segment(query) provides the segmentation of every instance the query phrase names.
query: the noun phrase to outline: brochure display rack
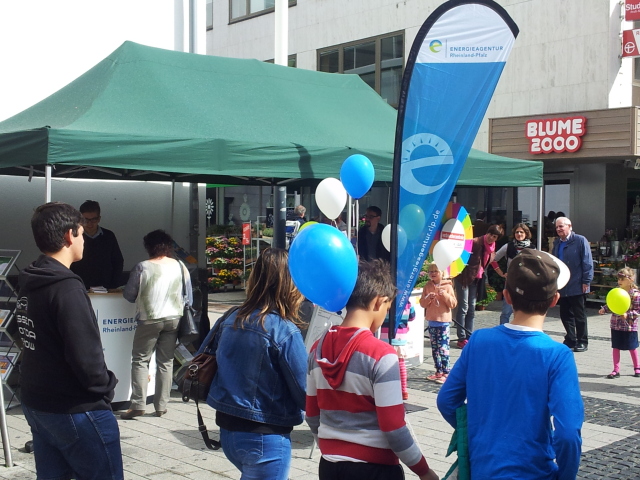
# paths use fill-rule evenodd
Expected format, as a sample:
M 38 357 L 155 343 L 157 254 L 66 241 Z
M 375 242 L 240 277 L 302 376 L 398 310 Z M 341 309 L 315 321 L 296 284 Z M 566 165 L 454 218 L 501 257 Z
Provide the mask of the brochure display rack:
M 17 292 L 7 277 L 8 277 L 21 251 L 17 250 L 0 250 L 0 402 L 2 406 L 0 410 L 0 430 L 3 446 L 6 467 L 13 467 L 5 410 L 9 408 L 20 404 L 19 400 L 14 391 L 9 385 L 9 379 L 16 365 L 21 352 L 21 345 L 17 342 L 18 328 L 14 319 L 17 300 Z
M 19 400 L 14 390 L 9 384 L 9 379 L 16 366 L 22 350 L 15 318 L 15 312 L 17 300 L 17 293 L 14 287 L 8 279 L 17 259 L 21 252 L 20 250 L 8 250 L 0 249 L 0 379 L 4 401 L 4 410 L 20 404 Z

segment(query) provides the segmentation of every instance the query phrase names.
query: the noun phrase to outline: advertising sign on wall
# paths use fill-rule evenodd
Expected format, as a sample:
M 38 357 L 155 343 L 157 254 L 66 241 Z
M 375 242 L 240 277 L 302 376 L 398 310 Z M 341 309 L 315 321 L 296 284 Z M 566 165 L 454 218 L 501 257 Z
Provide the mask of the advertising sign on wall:
M 631 30 L 627 30 L 623 31 L 622 46 L 622 57 L 633 57 L 640 56 L 640 48 L 638 47 L 638 43 L 640 35 L 640 29 L 635 29 Z
M 530 142 L 529 151 L 532 154 L 575 152 L 580 149 L 582 142 L 581 138 L 586 132 L 586 118 L 581 116 L 574 117 L 532 120 L 526 122 L 525 131 L 526 135 Z
M 625 20 L 628 21 L 640 20 L 640 0 L 625 0 L 625 6 L 624 4 L 625 12 Z

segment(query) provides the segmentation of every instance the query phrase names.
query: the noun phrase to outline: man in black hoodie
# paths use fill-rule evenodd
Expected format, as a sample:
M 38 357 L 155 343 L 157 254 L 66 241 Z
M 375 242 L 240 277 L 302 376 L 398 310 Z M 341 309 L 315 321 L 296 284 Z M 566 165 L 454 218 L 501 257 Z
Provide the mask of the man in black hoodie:
M 35 242 L 43 255 L 22 271 L 19 278 L 19 293 L 16 313 L 19 330 L 24 346 L 21 367 L 21 399 L 24 413 L 32 432 L 37 474 L 38 478 L 60 478 L 123 479 L 123 470 L 118 423 L 110 407 L 117 379 L 106 367 L 97 321 L 82 280 L 68 268 L 72 263 L 82 258 L 84 244 L 81 212 L 64 203 L 55 202 L 42 205 L 36 209 L 31 221 Z

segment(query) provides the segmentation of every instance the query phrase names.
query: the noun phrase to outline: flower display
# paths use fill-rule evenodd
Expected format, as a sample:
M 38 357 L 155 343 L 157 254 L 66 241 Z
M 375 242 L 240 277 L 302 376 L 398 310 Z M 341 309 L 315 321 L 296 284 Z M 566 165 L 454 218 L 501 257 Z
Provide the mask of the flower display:
M 209 286 L 214 290 L 225 287 L 229 284 L 239 284 L 243 278 L 247 278 L 251 269 L 244 270 L 244 252 L 240 237 L 232 237 L 218 236 L 216 237 L 207 237 L 206 242 L 206 255 L 209 263 L 213 268 L 214 276 L 210 277 L 209 282 Z
M 226 267 L 231 261 L 232 260 L 223 257 L 219 257 L 214 259 L 210 262 L 216 267 Z
M 486 288 L 486 298 L 483 300 L 477 302 L 477 305 L 484 306 L 488 306 L 491 302 L 495 301 L 497 297 L 497 293 L 496 291 L 491 285 L 487 283 Z
M 209 277 L 208 282 L 209 287 L 214 290 L 218 289 L 224 286 L 226 282 L 222 279 L 216 276 L 217 277 Z

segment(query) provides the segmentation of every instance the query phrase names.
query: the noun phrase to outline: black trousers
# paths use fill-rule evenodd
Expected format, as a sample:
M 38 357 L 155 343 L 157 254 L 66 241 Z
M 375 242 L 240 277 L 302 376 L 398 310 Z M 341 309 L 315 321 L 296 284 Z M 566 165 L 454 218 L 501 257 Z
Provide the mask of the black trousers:
M 586 308 L 586 294 L 573 296 L 561 297 L 559 301 L 560 311 L 560 317 L 566 332 L 564 344 L 572 348 L 579 344 L 588 345 L 588 334 Z
M 319 480 L 405 480 L 404 472 L 401 465 L 387 465 L 368 463 L 363 463 L 346 461 L 336 462 L 330 462 L 321 457 L 319 468 Z

